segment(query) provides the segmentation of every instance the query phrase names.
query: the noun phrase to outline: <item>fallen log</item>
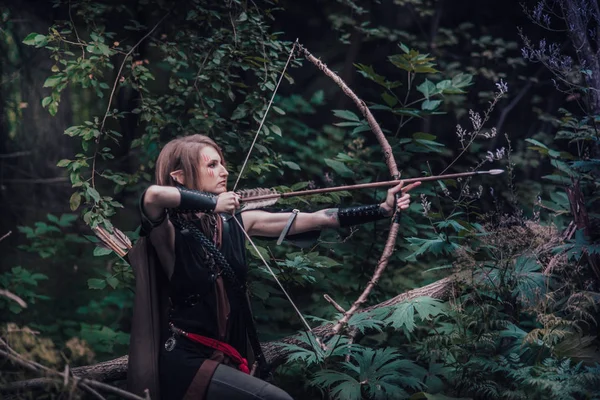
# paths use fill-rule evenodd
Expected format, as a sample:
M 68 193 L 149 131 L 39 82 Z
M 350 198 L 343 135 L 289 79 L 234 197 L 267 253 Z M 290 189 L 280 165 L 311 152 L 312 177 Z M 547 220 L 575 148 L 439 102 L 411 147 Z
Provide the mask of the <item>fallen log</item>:
M 401 302 L 423 296 L 428 296 L 442 300 L 448 299 L 455 288 L 457 283 L 465 281 L 468 277 L 463 274 L 455 274 L 432 283 L 423 287 L 408 291 L 383 302 L 360 310 L 356 313 L 361 313 L 378 308 L 395 305 Z M 126 379 L 128 356 L 123 356 L 118 358 L 95 364 L 73 368 L 71 371 L 74 376 L 88 378 L 103 382 L 110 382 Z M 285 361 L 287 351 L 282 348 L 278 343 L 298 343 L 293 335 L 274 342 L 268 342 L 262 344 L 263 351 L 268 362 L 273 365 L 278 365 Z M 327 324 L 313 329 L 315 334 L 320 337 L 326 337 L 332 335 L 333 324 Z

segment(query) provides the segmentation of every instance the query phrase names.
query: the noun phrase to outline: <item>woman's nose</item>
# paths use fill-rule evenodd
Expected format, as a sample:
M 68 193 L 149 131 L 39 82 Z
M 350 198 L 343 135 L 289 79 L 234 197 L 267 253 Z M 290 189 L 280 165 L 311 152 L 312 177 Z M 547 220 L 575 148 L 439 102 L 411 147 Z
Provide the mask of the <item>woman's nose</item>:
M 228 176 L 229 174 L 228 170 L 223 166 L 222 165 L 221 171 L 221 175 Z

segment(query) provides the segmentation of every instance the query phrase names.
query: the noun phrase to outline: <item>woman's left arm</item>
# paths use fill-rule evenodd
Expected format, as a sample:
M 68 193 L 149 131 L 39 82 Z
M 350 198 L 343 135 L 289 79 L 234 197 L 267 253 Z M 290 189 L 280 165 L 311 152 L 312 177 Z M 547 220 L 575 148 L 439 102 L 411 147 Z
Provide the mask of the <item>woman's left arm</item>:
M 290 218 L 291 213 L 273 213 L 257 210 L 251 210 L 241 214 L 244 224 L 249 235 L 253 235 L 269 237 L 275 237 L 279 236 Z M 330 208 L 311 213 L 298 213 L 288 234 L 291 235 L 309 231 L 340 227 L 339 209 L 335 208 Z M 417 182 L 404 187 L 402 183 L 388 190 L 386 201 L 379 205 L 379 214 L 383 217 L 391 217 L 394 212 L 393 208 L 395 203 L 398 210 L 400 211 L 408 208 L 410 203 L 410 195 L 406 193 L 421 183 Z M 403 194 L 396 203 L 395 196 L 401 190 Z

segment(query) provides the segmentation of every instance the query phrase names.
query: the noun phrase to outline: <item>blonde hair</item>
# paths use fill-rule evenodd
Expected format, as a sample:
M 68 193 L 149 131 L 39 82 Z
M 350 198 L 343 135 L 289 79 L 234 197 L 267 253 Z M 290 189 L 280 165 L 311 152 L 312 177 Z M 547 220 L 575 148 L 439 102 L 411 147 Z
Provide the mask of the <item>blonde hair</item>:
M 185 186 L 189 189 L 200 190 L 200 176 L 199 169 L 201 162 L 200 152 L 204 147 L 209 146 L 213 147 L 218 153 L 221 158 L 222 165 L 226 165 L 221 148 L 212 139 L 207 136 L 198 134 L 181 137 L 170 141 L 164 147 L 157 158 L 155 173 L 157 185 L 166 186 L 175 186 L 176 183 L 171 176 L 170 173 L 177 170 L 182 170 L 185 181 Z

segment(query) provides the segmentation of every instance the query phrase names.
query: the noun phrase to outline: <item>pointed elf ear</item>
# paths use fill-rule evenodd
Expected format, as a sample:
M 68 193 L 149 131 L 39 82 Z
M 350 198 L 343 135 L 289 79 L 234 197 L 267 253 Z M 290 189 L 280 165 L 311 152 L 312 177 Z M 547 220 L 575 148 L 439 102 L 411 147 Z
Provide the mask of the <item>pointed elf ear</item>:
M 171 178 L 175 183 L 186 186 L 185 185 L 185 180 L 184 175 L 182 170 L 177 170 L 170 173 Z

